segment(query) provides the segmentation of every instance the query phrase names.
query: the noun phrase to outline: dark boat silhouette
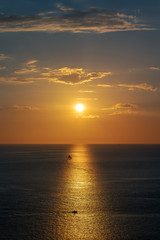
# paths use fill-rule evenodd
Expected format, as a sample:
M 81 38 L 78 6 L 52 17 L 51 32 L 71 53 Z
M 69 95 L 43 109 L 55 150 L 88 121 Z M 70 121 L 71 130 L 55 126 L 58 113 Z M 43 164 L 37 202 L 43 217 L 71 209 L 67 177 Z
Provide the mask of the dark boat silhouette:
M 78 212 L 74 210 L 74 211 L 71 212 L 74 214 L 78 213 Z
M 68 159 L 71 160 L 72 159 L 71 155 L 68 155 Z

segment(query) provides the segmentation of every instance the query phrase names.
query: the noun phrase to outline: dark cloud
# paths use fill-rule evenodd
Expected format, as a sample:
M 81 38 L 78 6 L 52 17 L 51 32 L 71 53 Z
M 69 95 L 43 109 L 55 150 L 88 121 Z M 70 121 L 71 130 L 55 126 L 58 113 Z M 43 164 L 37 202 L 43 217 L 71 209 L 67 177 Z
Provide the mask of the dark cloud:
M 105 9 L 91 8 L 87 11 L 78 11 L 59 5 L 60 11 L 54 12 L 53 11 L 45 13 L 41 13 L 36 15 L 26 16 L 10 16 L 0 15 L 0 32 L 8 32 L 31 31 L 45 31 L 58 32 L 62 31 L 81 32 L 79 33 L 85 32 L 89 33 L 90 32 L 103 33 L 107 32 L 122 31 L 145 30 L 154 30 L 147 25 L 139 23 L 137 17 Z

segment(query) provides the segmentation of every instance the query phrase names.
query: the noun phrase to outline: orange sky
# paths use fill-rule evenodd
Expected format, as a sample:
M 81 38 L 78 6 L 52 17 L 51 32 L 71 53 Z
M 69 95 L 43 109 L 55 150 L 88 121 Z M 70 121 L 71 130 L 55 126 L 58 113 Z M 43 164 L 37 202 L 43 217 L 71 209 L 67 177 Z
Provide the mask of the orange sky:
M 62 92 L 55 101 L 51 89 L 47 90 L 43 88 L 46 94 L 37 96 L 35 101 L 35 92 L 30 93 L 30 105 L 12 105 L 12 107 L 1 109 L 1 117 L 0 121 L 1 131 L 0 143 L 23 144 L 27 143 L 32 144 L 41 143 L 45 144 L 60 143 L 143 143 L 160 143 L 159 115 L 154 114 L 151 110 L 147 111 L 143 108 L 136 104 L 113 104 L 115 97 L 114 95 L 109 97 L 107 101 L 103 102 L 102 90 L 94 88 L 94 92 L 79 92 L 79 86 L 71 90 L 69 86 L 64 87 L 60 87 Z M 84 112 L 77 112 L 75 109 L 75 105 L 80 102 L 83 103 L 85 107 Z M 121 94 L 115 98 L 125 99 L 125 95 Z M 108 88 L 104 93 L 112 91 L 114 94 L 114 89 Z M 32 101 L 36 102 L 36 104 L 32 105 Z M 81 97 L 81 101 L 77 100 Z M 21 96 L 21 91 L 18 92 Z M 132 91 L 131 94 L 135 95 Z
M 51 6 L 49 1 L 41 2 L 35 7 L 22 8 L 21 4 L 27 3 L 22 0 L 22 3 L 18 2 L 13 10 L 6 0 L 2 8 L 4 12 L 0 19 L 0 144 L 16 144 L 93 143 L 141 143 L 160 143 L 160 83 L 159 79 L 160 69 L 160 47 L 159 43 L 160 35 L 158 30 L 159 12 L 152 2 L 146 1 L 141 5 L 139 1 L 130 2 L 126 5 L 119 1 L 110 2 L 104 1 L 86 1 L 65 6 L 65 2 L 58 5 L 56 3 Z M 84 104 L 85 110 L 79 114 L 75 109 L 75 105 L 79 103 Z M 97 5 L 92 7 L 93 3 Z

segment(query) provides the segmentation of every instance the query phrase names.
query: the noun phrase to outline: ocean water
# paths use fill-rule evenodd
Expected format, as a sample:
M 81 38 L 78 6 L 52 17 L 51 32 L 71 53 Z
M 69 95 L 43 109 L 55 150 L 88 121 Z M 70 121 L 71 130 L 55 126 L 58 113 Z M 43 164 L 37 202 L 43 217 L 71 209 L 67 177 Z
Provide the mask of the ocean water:
M 0 239 L 9 240 L 155 240 L 160 239 L 160 145 L 0 145 Z M 73 157 L 70 161 L 67 157 L 68 153 Z M 72 212 L 77 210 L 77 214 Z

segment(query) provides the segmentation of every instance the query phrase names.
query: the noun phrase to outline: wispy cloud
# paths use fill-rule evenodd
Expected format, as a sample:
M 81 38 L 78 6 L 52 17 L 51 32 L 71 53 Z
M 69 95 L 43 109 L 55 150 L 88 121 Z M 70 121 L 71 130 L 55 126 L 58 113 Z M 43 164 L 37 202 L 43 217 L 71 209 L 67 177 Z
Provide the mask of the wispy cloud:
M 98 115 L 83 115 L 82 118 L 87 119 L 96 119 L 101 117 Z
M 97 33 L 101 33 L 123 31 L 148 30 L 153 30 L 154 28 L 147 25 L 139 22 L 136 16 L 129 15 L 122 13 L 106 9 L 92 8 L 85 11 L 76 10 L 62 6 L 63 5 L 59 4 L 59 9 L 57 12 L 53 11 L 27 16 L 11 16 L 1 15 L 0 20 L 0 32 L 10 32 L 33 31 L 41 31 L 56 32 L 69 31 L 75 33 L 90 33 L 92 32 Z
M 158 67 L 149 67 L 149 69 L 154 70 L 160 71 L 160 68 Z
M 102 108 L 103 111 L 109 111 L 109 115 L 114 115 L 129 114 L 137 114 L 137 110 L 139 109 L 139 106 L 135 104 L 131 103 L 127 103 L 123 104 L 124 103 L 119 103 L 113 106 L 114 107 L 106 108 Z
M 10 57 L 5 55 L 6 54 L 1 53 L 0 56 L 0 61 L 8 59 L 10 59 Z
M 106 108 L 102 108 L 102 110 L 113 110 L 117 109 L 115 110 L 120 109 L 126 109 L 124 110 L 128 109 L 133 110 L 133 109 L 137 109 L 138 107 L 139 106 L 131 103 L 127 103 L 123 104 L 124 103 L 119 103 L 113 106 L 114 107 Z
M 38 60 L 31 60 L 27 62 L 26 65 L 30 65 L 34 64 L 38 62 Z
M 0 70 L 2 70 L 6 69 L 5 65 L 4 67 L 3 65 L 1 68 L 0 66 Z
M 128 89 L 128 90 L 132 90 L 139 89 L 151 91 L 156 91 L 159 89 L 155 87 L 153 87 L 153 86 L 146 83 L 143 83 L 135 85 L 123 84 L 118 84 L 118 86 L 123 87 L 129 88 Z
M 36 66 L 35 63 L 39 62 L 36 60 L 31 60 L 27 62 L 26 62 L 21 69 L 16 70 L 14 73 L 17 74 L 22 74 L 35 73 L 39 72 L 39 71 Z
M 92 72 L 88 73 L 82 68 L 71 68 L 66 67 L 62 68 L 53 70 L 50 70 L 46 72 L 41 74 L 44 77 L 50 81 L 54 82 L 59 83 L 70 85 L 82 84 L 87 82 L 91 82 L 91 81 L 96 79 L 100 79 L 112 73 L 108 72 Z
M 19 110 L 17 111 L 21 110 L 19 111 L 26 110 L 30 111 L 39 110 L 39 108 L 38 107 L 28 106 L 15 105 L 11 105 L 13 106 L 5 107 L 0 106 L 0 110 Z
M 98 87 L 108 88 L 113 87 L 112 85 L 104 84 L 97 84 Z
M 24 84 L 33 83 L 35 79 L 33 78 L 19 77 L 15 76 L 17 77 L 11 77 L 13 76 L 9 77 L 0 77 L 0 81 L 5 82 L 11 83 Z
M 128 109 L 133 110 L 139 108 L 138 105 L 130 103 L 124 103 L 126 104 L 118 103 L 120 104 L 116 104 L 114 107 L 114 109 Z
M 99 99 L 97 98 L 88 98 L 80 97 L 82 98 L 77 98 L 78 101 L 97 101 Z
M 61 3 L 59 3 L 55 6 L 58 6 L 56 7 L 63 11 L 73 11 L 75 9 L 63 6 Z
M 40 72 L 35 68 L 24 68 L 17 70 L 13 73 L 18 74 L 24 74 L 33 73 Z
M 91 90 L 78 90 L 78 92 L 83 93 L 95 93 L 95 91 Z

